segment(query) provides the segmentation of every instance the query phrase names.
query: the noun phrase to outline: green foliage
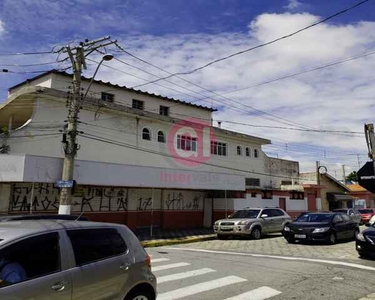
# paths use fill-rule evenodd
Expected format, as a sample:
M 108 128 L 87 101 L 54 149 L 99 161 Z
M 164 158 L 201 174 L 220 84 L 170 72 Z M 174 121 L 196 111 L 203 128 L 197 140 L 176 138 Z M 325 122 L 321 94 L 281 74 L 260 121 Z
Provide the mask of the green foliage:
M 352 171 L 347 177 L 346 175 L 346 179 L 349 181 L 358 181 L 357 171 L 356 173 L 356 171 Z

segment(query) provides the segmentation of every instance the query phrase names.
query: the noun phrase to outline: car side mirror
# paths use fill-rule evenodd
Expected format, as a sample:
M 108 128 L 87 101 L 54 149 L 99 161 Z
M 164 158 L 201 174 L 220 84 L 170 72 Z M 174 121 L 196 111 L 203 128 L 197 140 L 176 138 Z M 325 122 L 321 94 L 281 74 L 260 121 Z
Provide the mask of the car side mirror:
M 267 218 L 268 216 L 268 214 L 263 214 L 262 213 L 261 218 Z

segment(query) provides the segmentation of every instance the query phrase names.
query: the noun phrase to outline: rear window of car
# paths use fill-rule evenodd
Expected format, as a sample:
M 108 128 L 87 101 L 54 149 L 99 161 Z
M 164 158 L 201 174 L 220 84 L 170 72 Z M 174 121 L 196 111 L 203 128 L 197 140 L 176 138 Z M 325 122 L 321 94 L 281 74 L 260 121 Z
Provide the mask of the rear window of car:
M 123 239 L 116 229 L 110 228 L 103 228 L 99 229 L 90 229 L 68 230 L 67 232 L 71 241 L 77 266 L 83 265 L 118 255 L 123 254 L 127 251 L 127 247 Z
M 357 210 L 362 214 L 372 214 L 373 212 L 373 210 L 369 209 L 359 209 L 361 210 Z
M 306 214 L 301 216 L 295 221 L 298 222 L 328 222 L 332 220 L 333 216 L 333 214 Z

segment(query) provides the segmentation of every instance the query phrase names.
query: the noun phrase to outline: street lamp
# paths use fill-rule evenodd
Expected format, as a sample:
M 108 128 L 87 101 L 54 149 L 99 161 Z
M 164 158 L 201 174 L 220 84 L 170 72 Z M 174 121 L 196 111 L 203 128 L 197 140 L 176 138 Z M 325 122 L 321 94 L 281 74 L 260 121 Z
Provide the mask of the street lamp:
M 104 61 L 109 61 L 113 59 L 114 57 L 115 56 L 109 53 L 108 53 L 104 55 L 103 55 L 101 60 L 98 65 L 94 73 L 94 74 L 91 79 L 89 85 L 83 98 L 84 99 L 85 99 L 90 89 L 96 75 L 101 65 Z

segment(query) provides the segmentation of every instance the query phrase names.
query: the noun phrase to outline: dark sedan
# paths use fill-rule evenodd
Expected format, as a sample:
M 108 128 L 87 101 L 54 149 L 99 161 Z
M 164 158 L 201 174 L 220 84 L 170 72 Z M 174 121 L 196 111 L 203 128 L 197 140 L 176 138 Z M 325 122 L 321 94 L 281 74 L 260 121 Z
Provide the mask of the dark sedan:
M 331 213 L 307 213 L 301 216 L 296 220 L 288 224 L 284 229 L 284 237 L 289 243 L 293 243 L 297 240 L 302 241 L 320 241 L 327 242 L 334 245 L 339 240 L 353 240 L 359 232 L 358 224 L 345 214 L 329 212 Z
M 356 249 L 361 257 L 374 256 L 375 256 L 375 226 L 374 224 L 370 226 L 369 227 L 369 228 L 365 230 L 361 233 L 357 235 L 356 240 Z

